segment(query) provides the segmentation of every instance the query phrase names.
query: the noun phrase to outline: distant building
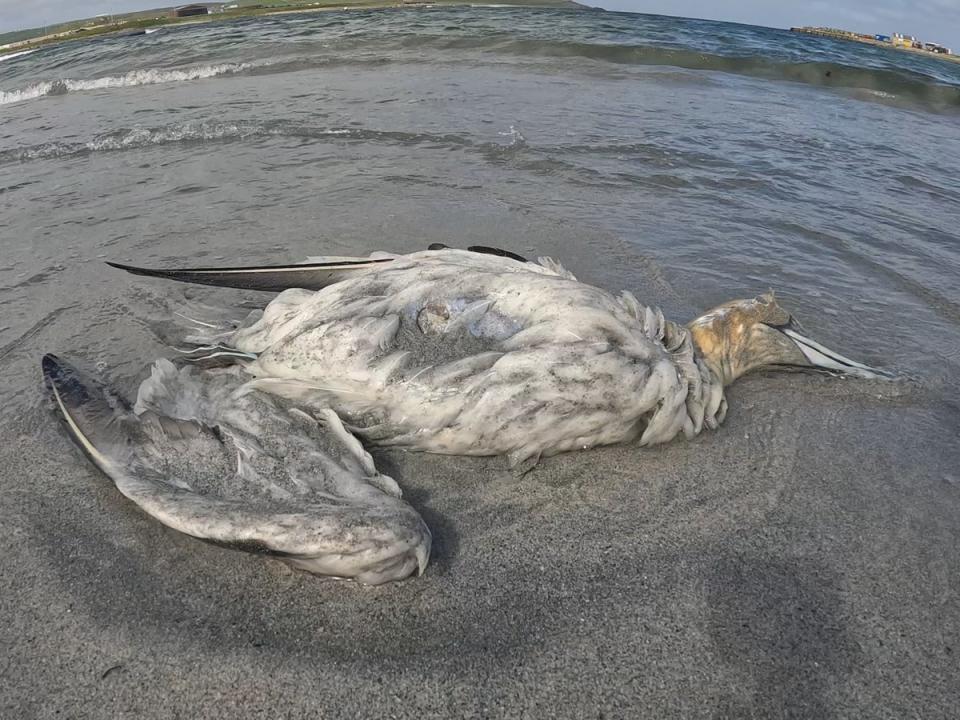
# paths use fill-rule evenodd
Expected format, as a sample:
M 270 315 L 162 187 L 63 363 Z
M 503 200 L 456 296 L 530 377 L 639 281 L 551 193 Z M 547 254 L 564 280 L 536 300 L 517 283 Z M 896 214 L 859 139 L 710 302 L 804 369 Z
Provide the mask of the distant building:
M 176 7 L 170 11 L 170 16 L 178 18 L 205 15 L 209 14 L 209 10 L 207 6 L 203 5 L 184 5 L 186 6 Z
M 892 41 L 895 47 L 896 46 L 917 49 L 924 49 L 924 43 L 917 38 L 898 33 L 894 33 Z

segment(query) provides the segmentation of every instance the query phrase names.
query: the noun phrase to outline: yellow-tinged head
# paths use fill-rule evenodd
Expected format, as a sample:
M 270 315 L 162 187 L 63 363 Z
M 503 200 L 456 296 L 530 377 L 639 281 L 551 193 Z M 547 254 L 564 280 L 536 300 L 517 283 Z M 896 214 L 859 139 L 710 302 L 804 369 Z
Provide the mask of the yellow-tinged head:
M 752 299 L 732 301 L 716 307 L 690 323 L 688 327 L 700 355 L 716 376 L 726 385 L 753 369 L 772 366 L 819 369 L 870 378 L 889 377 L 888 373 L 851 360 L 800 334 L 800 326 L 790 313 L 781 307 L 771 292 Z

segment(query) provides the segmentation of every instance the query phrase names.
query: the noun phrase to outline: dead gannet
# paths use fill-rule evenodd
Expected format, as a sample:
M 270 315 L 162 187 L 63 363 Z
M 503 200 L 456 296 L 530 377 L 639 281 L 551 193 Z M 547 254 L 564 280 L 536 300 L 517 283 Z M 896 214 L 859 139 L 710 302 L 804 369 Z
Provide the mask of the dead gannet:
M 864 377 L 877 377 L 885 373 L 846 358 L 799 334 L 797 322 L 770 295 L 721 305 L 685 327 L 665 320 L 661 312 L 644 306 L 629 292 L 618 296 L 586 284 L 548 258 L 533 264 L 511 253 L 484 248 L 461 251 L 441 246 L 413 254 L 334 259 L 284 267 L 156 270 L 117 266 L 135 273 L 197 283 L 283 292 L 241 326 L 205 337 L 216 344 L 197 348 L 186 357 L 203 362 L 241 362 L 256 387 L 311 406 L 333 408 L 357 435 L 372 443 L 445 454 L 508 455 L 514 465 L 564 451 L 638 439 L 641 446 L 665 442 L 682 432 L 689 438 L 722 422 L 727 408 L 723 387 L 754 368 L 773 366 L 817 368 Z
M 133 408 L 99 380 L 51 354 L 42 358 L 43 377 L 70 435 L 94 464 L 112 479 L 118 489 L 146 513 L 175 530 L 218 545 L 274 556 L 298 569 L 375 584 L 402 579 L 427 566 L 432 536 L 419 515 L 402 500 L 395 481 L 378 473 L 371 458 L 330 409 L 313 416 L 260 393 L 241 391 L 242 381 L 234 371 L 209 372 L 187 367 L 178 371 L 170 362 L 160 360 L 140 387 L 137 403 Z

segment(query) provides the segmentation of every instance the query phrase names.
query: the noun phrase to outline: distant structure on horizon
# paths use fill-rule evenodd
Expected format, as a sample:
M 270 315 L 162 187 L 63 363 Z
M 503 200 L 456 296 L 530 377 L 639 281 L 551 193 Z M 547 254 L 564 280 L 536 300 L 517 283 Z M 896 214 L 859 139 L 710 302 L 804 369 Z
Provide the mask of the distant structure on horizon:
M 895 33 L 891 35 L 877 34 L 873 35 L 832 28 L 820 27 L 792 27 L 791 31 L 807 34 L 879 45 L 886 45 L 901 49 L 925 51 L 935 54 L 946 55 L 953 55 L 952 50 L 938 43 L 932 42 L 924 42 L 913 36 L 909 36 L 901 33 Z
M 876 36 L 878 39 L 885 37 L 887 42 L 891 42 L 896 47 L 901 47 L 924 50 L 939 54 L 952 55 L 951 49 L 944 46 L 939 43 L 931 42 L 924 42 L 912 36 L 907 36 L 900 33 L 894 33 L 892 37 L 884 36 Z
M 170 17 L 177 18 L 207 15 L 211 12 L 206 5 L 194 5 L 188 5 L 172 8 L 169 13 Z

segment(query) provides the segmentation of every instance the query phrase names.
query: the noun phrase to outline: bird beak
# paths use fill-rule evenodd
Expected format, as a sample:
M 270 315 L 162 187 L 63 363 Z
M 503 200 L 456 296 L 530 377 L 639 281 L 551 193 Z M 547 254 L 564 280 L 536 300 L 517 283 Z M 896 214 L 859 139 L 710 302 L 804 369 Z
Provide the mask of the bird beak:
M 893 379 L 895 375 L 887 371 L 862 364 L 846 357 L 801 334 L 795 328 L 799 326 L 792 320 L 788 325 L 776 328 L 791 340 L 803 355 L 810 366 L 857 377 L 869 379 Z

